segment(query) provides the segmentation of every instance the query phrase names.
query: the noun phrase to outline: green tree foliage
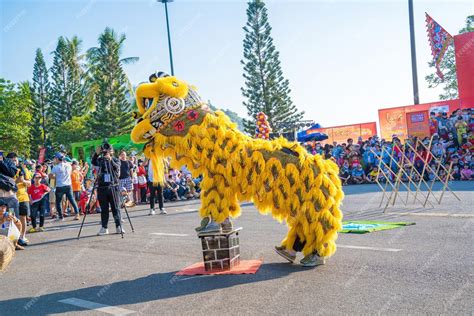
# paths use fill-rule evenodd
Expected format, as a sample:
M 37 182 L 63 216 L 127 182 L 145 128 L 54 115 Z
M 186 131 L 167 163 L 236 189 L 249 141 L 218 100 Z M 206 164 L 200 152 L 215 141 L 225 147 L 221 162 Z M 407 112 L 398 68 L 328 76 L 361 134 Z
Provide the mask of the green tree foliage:
M 124 42 L 126 38 L 124 34 L 118 35 L 110 28 L 106 28 L 104 32 L 100 35 L 98 41 L 100 46 L 89 49 L 87 53 L 89 64 L 89 74 L 94 86 L 95 108 L 87 125 L 89 132 L 89 136 L 93 138 L 102 138 L 115 136 L 130 132 L 133 126 L 132 109 L 132 105 L 126 97 L 126 93 L 129 88 L 129 82 L 123 70 L 122 65 L 137 61 L 139 57 L 120 58 L 122 51 Z
M 268 117 L 268 121 L 275 132 L 281 132 L 285 130 L 287 126 L 290 126 L 301 119 L 304 113 L 297 110 L 290 97 L 289 81 L 284 78 L 279 59 L 279 53 L 276 49 L 271 36 L 271 27 L 268 21 L 267 10 L 263 1 L 259 0 L 253 0 L 248 3 L 247 14 L 247 22 L 244 28 L 245 36 L 243 43 L 244 53 L 244 58 L 241 62 L 244 69 L 245 87 L 241 88 L 243 96 L 247 99 L 243 104 L 247 109 L 249 120 L 244 120 L 245 131 L 252 135 L 255 131 L 255 118 L 258 112 L 264 112 Z
M 433 88 L 441 86 L 444 92 L 439 95 L 440 100 L 445 100 L 454 99 L 458 98 L 458 88 L 456 71 L 455 54 L 454 46 L 450 45 L 446 51 L 445 55 L 440 64 L 440 69 L 445 77 L 442 80 L 436 73 L 436 68 L 434 60 L 429 62 L 429 67 L 435 69 L 433 73 L 425 77 L 425 79 L 428 83 L 428 88 Z M 465 27 L 460 30 L 459 33 L 460 34 L 474 31 L 474 15 L 471 15 L 466 18 L 466 23 Z
M 30 152 L 30 127 L 31 117 L 30 108 L 32 103 L 31 99 L 30 90 L 28 83 L 22 83 L 15 85 L 8 81 L 0 78 L 0 136 L 1 150 L 6 152 L 10 151 L 14 151 L 21 155 L 29 156 Z
M 71 39 L 67 39 L 63 37 L 59 37 L 55 51 L 53 53 L 53 65 L 51 69 L 51 74 L 52 80 L 50 110 L 52 121 L 56 126 L 67 120 L 71 120 L 73 116 L 80 116 L 86 114 L 92 100 L 89 96 L 88 87 L 85 81 L 85 73 L 81 62 L 85 55 L 80 55 L 80 49 L 82 41 L 75 36 Z
M 63 144 L 67 149 L 71 143 L 83 141 L 87 138 L 88 132 L 86 127 L 86 123 L 89 118 L 88 114 L 83 116 L 74 117 L 70 120 L 66 121 L 59 125 L 54 127 L 53 132 L 55 136 L 55 142 L 58 144 Z
M 49 132 L 48 127 L 50 121 L 48 116 L 49 112 L 50 90 L 49 78 L 48 70 L 45 63 L 42 51 L 38 48 L 36 51 L 35 62 L 33 70 L 33 76 L 31 92 L 32 103 L 31 110 L 32 119 L 31 122 L 31 154 L 38 152 L 38 148 L 45 145 Z
M 53 63 L 48 72 L 42 51 L 37 49 L 35 59 L 32 84 L 24 83 L 16 87 L 10 82 L 2 80 L 2 116 L 3 120 L 1 145 L 0 150 L 17 150 L 23 153 L 37 154 L 39 146 L 45 145 L 49 148 L 63 145 L 68 149 L 71 143 L 88 139 L 116 136 L 130 132 L 133 125 L 131 112 L 134 99 L 130 97 L 135 93 L 121 66 L 137 61 L 138 57 L 120 58 L 126 35 L 118 35 L 109 27 L 99 37 L 99 45 L 88 50 L 86 55 L 81 53 L 81 40 L 76 36 L 69 38 L 59 37 L 53 54 Z M 25 97 L 12 111 L 14 100 L 20 95 Z M 24 149 L 24 140 L 29 144 L 28 150 Z M 10 138 L 8 131 L 13 131 Z M 24 104 L 29 104 L 25 109 Z
M 210 101 L 208 101 L 209 106 L 212 111 L 219 111 L 217 110 L 224 112 L 231 120 L 231 121 L 236 123 L 239 130 L 243 132 L 245 131 L 243 123 L 243 119 L 235 112 L 232 111 L 228 109 L 219 109 L 212 105 Z

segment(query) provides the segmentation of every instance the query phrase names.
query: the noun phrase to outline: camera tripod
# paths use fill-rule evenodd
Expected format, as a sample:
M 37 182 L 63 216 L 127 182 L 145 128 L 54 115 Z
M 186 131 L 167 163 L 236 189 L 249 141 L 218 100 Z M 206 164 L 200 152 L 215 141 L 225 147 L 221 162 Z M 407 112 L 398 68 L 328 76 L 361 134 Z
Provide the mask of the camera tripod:
M 119 187 L 119 182 L 117 178 L 110 165 L 111 161 L 102 161 L 105 165 L 105 172 L 111 176 L 111 183 L 107 187 L 111 190 L 114 203 L 117 209 L 117 218 L 113 217 L 120 223 L 119 225 L 122 239 L 124 235 L 122 227 L 121 208 L 123 207 L 132 230 L 134 233 L 134 228 L 131 221 L 125 202 L 121 199 L 118 191 Z M 99 178 L 102 173 L 102 167 L 100 166 L 90 195 L 89 200 L 86 206 L 80 229 L 78 233 L 77 239 L 79 239 L 81 234 L 82 230 L 87 214 L 87 210 L 91 211 L 92 198 L 94 193 L 98 188 Z M 101 210 L 101 212 L 108 211 L 110 210 Z

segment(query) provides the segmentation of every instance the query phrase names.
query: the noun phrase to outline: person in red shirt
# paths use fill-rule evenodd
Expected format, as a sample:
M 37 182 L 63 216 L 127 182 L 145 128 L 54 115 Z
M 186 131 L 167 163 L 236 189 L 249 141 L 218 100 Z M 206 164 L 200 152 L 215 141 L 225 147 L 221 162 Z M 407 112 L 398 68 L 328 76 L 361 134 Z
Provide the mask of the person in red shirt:
M 46 208 L 46 199 L 43 198 L 49 191 L 50 193 L 50 188 L 44 184 L 41 183 L 42 177 L 41 173 L 35 173 L 33 178 L 34 182 L 28 189 L 28 193 L 30 198 L 31 208 L 31 220 L 32 228 L 28 231 L 31 233 L 36 232 L 40 232 L 44 231 L 43 227 L 44 223 L 44 216 Z M 38 212 L 40 220 L 39 227 L 40 228 L 36 229 L 36 219 Z
M 436 113 L 434 112 L 430 112 L 429 123 L 430 135 L 435 135 L 433 134 L 438 133 L 438 121 L 436 117 Z
M 138 162 L 138 170 L 137 174 L 138 178 L 138 186 L 140 190 L 140 198 L 141 196 L 140 202 L 146 204 L 147 183 L 146 176 L 147 174 L 145 169 L 143 165 L 143 161 L 139 159 Z

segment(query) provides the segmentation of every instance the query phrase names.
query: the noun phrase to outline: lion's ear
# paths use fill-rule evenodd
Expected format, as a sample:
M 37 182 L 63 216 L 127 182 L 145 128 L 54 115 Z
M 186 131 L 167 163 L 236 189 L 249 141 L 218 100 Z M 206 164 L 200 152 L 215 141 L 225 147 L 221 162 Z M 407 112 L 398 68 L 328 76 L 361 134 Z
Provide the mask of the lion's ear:
M 166 95 L 177 98 L 184 98 L 187 96 L 188 92 L 188 85 L 183 81 L 179 80 L 175 77 L 162 77 L 164 78 L 160 78 L 156 81 L 159 87 L 160 92 Z

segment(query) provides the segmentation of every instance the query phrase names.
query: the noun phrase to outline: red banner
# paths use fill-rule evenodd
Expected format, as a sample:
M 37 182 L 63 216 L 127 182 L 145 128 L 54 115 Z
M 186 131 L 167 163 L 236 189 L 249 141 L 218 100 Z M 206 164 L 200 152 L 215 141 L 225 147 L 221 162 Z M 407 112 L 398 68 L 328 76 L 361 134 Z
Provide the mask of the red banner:
M 330 143 L 334 142 L 342 143 L 346 143 L 348 138 L 352 138 L 356 143 L 359 136 L 360 136 L 364 139 L 377 135 L 377 131 L 376 122 L 368 122 L 370 123 L 355 124 L 323 128 L 307 130 L 306 133 L 309 134 L 316 132 L 324 133 L 328 135 L 328 139 L 324 141 Z
M 442 59 L 448 47 L 453 41 L 453 37 L 442 27 L 433 19 L 426 13 L 426 18 L 428 37 L 430 44 L 434 61 L 436 66 L 438 76 L 443 80 L 443 75 L 439 67 Z
M 407 130 L 408 136 L 415 136 L 419 138 L 430 137 L 431 135 L 430 131 L 429 112 L 426 110 L 422 111 L 418 111 L 406 113 Z
M 46 148 L 42 147 L 41 149 L 40 147 L 38 159 L 38 163 L 41 164 L 44 162 L 45 158 Z
M 442 112 L 450 113 L 457 109 L 467 107 L 460 103 L 459 98 L 454 100 L 450 100 L 427 103 L 393 108 L 379 109 L 379 118 L 381 137 L 387 140 L 391 140 L 392 136 L 396 136 L 403 140 L 407 138 L 408 134 L 407 125 L 407 113 L 423 111 L 433 112 L 437 113 Z
M 474 32 L 470 32 L 468 33 L 461 34 L 454 37 L 455 45 L 456 70 L 458 83 L 459 97 L 462 101 L 462 106 L 465 107 L 474 108 L 474 36 Z

